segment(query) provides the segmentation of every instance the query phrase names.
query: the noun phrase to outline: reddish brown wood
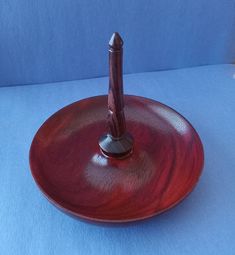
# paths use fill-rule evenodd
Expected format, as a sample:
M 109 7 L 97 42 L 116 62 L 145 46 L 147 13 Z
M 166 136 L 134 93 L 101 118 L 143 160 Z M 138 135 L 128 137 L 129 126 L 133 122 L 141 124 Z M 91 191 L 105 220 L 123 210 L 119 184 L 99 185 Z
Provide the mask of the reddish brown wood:
M 186 119 L 172 109 L 158 102 L 145 98 L 133 96 L 125 96 L 126 127 L 135 138 L 133 153 L 125 159 L 107 158 L 101 153 L 97 142 L 101 135 L 105 132 L 107 107 L 106 109 L 107 96 L 99 96 L 80 101 L 63 108 L 48 119 L 38 131 L 32 143 L 30 154 L 30 164 L 33 176 L 40 188 L 50 201 L 70 214 L 86 219 L 102 222 L 124 222 L 138 220 L 150 217 L 169 209 L 180 201 L 191 191 L 197 182 L 202 170 L 203 162 L 203 148 L 199 136 Z
M 108 121 L 109 133 L 101 136 L 99 141 L 99 145 L 102 151 L 106 156 L 111 157 L 122 158 L 128 156 L 132 152 L 133 144 L 133 138 L 126 130 L 125 115 L 124 110 L 123 87 L 122 61 L 123 53 L 123 41 L 120 35 L 116 31 L 112 36 L 109 43 L 109 82 L 108 105 Z
M 118 138 L 125 134 L 126 130 L 126 127 L 124 111 L 123 88 L 122 66 L 123 48 L 123 41 L 118 33 L 114 33 L 111 38 L 109 44 L 109 88 L 108 98 L 109 122 L 110 135 L 115 138 Z
M 122 68 L 122 40 L 118 34 L 114 34 L 110 43 L 110 80 L 109 95 L 94 97 L 82 100 L 65 107 L 53 115 L 43 124 L 34 137 L 30 151 L 30 166 L 34 179 L 42 191 L 51 202 L 71 215 L 99 222 L 128 222 L 147 218 L 160 213 L 170 208 L 182 200 L 193 188 L 196 184 L 202 171 L 204 157 L 202 144 L 197 133 L 187 120 L 171 108 L 158 102 L 141 97 L 133 96 L 125 96 L 123 101 Z M 107 101 L 109 110 L 109 127 L 110 133 L 106 135 L 107 111 Z M 125 116 L 123 110 L 125 100 Z M 132 136 L 125 131 L 131 132 Z

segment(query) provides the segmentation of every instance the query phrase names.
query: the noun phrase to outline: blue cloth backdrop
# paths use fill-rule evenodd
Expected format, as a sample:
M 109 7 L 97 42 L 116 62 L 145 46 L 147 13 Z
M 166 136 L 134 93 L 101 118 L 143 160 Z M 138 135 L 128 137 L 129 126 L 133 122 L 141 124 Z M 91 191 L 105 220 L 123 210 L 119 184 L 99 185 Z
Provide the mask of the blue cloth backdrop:
M 115 31 L 119 31 L 125 41 L 125 73 L 130 73 L 186 67 L 198 65 L 229 63 L 233 62 L 235 58 L 235 0 L 99 0 L 8 0 L 0 0 L 0 85 L 26 84 L 70 80 L 95 77 L 107 75 L 108 66 L 107 55 L 107 44 L 111 35 Z

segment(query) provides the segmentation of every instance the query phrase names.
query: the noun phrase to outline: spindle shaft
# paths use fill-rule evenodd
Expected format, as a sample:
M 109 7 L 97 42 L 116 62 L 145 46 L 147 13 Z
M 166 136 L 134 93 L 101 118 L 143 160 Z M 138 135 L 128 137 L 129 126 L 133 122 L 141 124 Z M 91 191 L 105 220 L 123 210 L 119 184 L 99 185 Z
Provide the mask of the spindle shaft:
M 109 82 L 108 105 L 108 120 L 109 134 L 105 135 L 100 138 L 99 145 L 103 153 L 107 156 L 120 158 L 128 155 L 132 150 L 133 143 L 133 139 L 131 135 L 126 132 L 126 125 L 124 109 L 123 81 L 122 65 L 123 49 L 123 41 L 118 33 L 114 33 L 111 38 L 109 44 Z

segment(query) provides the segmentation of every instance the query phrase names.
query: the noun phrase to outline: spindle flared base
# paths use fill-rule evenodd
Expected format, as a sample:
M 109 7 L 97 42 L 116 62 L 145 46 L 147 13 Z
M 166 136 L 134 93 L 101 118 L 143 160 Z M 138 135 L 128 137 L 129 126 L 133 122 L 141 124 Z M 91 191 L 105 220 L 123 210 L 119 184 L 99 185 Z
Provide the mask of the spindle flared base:
M 98 222 L 106 222 L 119 223 L 144 219 L 160 213 L 174 206 L 190 193 L 197 182 L 202 170 L 204 157 L 202 144 L 197 133 L 188 121 L 178 113 L 169 107 L 158 102 L 145 98 L 133 96 L 125 96 L 125 110 L 127 129 L 134 139 L 133 150 L 129 156 L 123 159 L 109 158 L 105 157 L 99 147 L 99 138 L 106 133 L 107 101 L 107 96 L 99 96 L 82 100 L 65 107 L 54 114 L 43 124 L 34 137 L 30 151 L 30 164 L 33 177 L 42 191 L 51 202 L 71 215 Z
M 106 135 L 102 135 L 99 141 L 99 145 L 101 150 L 106 157 L 108 157 L 119 158 L 119 159 L 127 157 L 132 153 L 133 149 L 133 138 L 129 133 L 125 133 L 124 135 L 118 138 L 115 138 L 108 134 Z

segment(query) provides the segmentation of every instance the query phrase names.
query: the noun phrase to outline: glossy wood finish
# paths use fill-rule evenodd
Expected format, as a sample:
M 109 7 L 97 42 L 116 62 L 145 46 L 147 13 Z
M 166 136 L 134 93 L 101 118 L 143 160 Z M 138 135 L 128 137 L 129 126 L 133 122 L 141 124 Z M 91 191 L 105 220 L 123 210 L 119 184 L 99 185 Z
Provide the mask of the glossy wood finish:
M 123 41 L 118 33 L 114 33 L 109 43 L 109 90 L 108 97 L 109 123 L 110 135 L 115 138 L 121 137 L 126 131 L 126 127 L 124 110 L 123 89 L 122 61 L 123 55 Z
M 35 180 L 40 188 L 50 201 L 66 212 L 85 219 L 101 222 L 127 222 L 147 218 L 162 212 L 173 206 L 183 199 L 193 188 L 197 182 L 203 168 L 203 148 L 199 136 L 189 122 L 174 110 L 158 102 L 145 98 L 133 96 L 125 96 L 125 104 L 126 126 L 134 138 L 133 153 L 124 159 L 108 158 L 104 156 L 99 147 L 98 142 L 102 134 L 106 133 L 107 109 L 107 96 L 98 96 L 74 103 L 62 109 L 49 118 L 42 126 L 34 137 L 30 152 L 30 166 Z
M 203 149 L 199 136 L 189 123 L 179 114 L 172 109 L 158 102 L 145 98 L 133 96 L 123 96 L 122 65 L 123 41 L 118 33 L 114 33 L 110 41 L 109 56 L 110 70 L 109 91 L 108 96 L 101 96 L 85 99 L 70 105 L 62 109 L 49 118 L 38 131 L 32 143 L 30 153 L 30 166 L 35 180 L 47 198 L 60 208 L 69 213 L 89 220 L 107 222 L 125 222 L 143 219 L 157 214 L 171 207 L 183 199 L 194 187 L 201 173 L 203 164 Z M 105 129 L 108 122 L 108 130 Z
M 109 157 L 116 157 L 122 158 L 128 156 L 132 152 L 133 144 L 133 138 L 126 130 L 126 126 L 124 109 L 123 90 L 123 78 L 122 69 L 123 47 L 123 41 L 120 35 L 116 31 L 112 36 L 109 43 L 109 82 L 108 105 L 108 121 L 109 133 L 101 136 L 99 143 L 99 145 L 104 154 Z

